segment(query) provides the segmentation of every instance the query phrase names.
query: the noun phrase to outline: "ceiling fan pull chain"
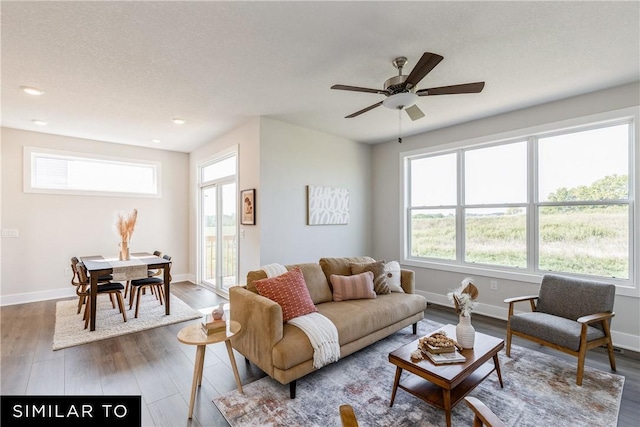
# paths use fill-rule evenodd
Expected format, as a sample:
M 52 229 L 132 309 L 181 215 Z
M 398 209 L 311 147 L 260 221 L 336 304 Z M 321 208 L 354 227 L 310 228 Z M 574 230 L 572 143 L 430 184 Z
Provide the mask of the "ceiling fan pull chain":
M 402 136 L 401 138 L 402 132 L 402 109 L 400 108 L 398 108 L 399 120 L 399 129 L 398 133 L 399 137 L 398 138 L 398 143 L 402 143 Z

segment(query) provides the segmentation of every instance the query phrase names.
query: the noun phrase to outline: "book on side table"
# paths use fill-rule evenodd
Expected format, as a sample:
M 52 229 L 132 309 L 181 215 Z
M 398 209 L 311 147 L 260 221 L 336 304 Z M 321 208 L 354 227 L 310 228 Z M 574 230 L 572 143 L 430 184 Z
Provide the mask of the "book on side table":
M 442 353 L 436 353 L 426 352 L 426 354 L 431 361 L 435 364 L 460 363 L 466 361 L 466 358 L 456 350 L 457 351 Z
M 226 329 L 226 321 L 224 318 L 220 319 L 213 319 L 213 316 L 210 314 L 202 317 L 202 324 L 201 324 L 203 332 L 208 335 Z

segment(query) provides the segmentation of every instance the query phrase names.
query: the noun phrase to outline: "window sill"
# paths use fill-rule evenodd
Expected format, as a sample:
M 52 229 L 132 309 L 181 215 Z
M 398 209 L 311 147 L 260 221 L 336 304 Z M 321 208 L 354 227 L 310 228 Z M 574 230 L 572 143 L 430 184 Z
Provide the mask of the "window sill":
M 493 278 L 529 283 L 540 284 L 544 273 L 540 272 L 536 273 L 529 271 L 517 271 L 495 268 L 485 265 L 463 265 L 443 262 L 418 260 L 409 258 L 405 258 L 402 262 L 403 265 L 412 267 L 437 270 Z M 640 289 L 634 286 L 633 280 L 615 279 L 611 279 L 589 276 L 571 275 L 567 273 L 556 273 L 590 280 L 605 281 L 616 285 L 616 295 L 619 295 L 640 298 Z

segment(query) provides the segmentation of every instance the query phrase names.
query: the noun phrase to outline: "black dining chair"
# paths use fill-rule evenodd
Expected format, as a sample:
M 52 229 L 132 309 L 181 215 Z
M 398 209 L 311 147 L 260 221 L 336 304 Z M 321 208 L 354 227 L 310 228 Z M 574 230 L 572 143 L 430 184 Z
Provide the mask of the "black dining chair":
M 85 293 L 89 283 L 83 283 L 80 278 L 77 265 L 81 262 L 75 256 L 71 258 L 71 265 L 73 276 L 71 280 L 71 284 L 76 288 L 76 293 L 79 297 L 77 313 L 78 315 L 81 311 L 82 307 L 86 301 L 86 297 Z M 98 283 L 107 283 L 114 279 L 112 275 L 105 275 L 98 278 Z M 113 308 L 115 308 L 115 302 L 113 294 L 110 294 L 111 303 Z
M 156 270 L 149 270 L 147 271 L 148 277 L 159 276 L 162 272 L 161 268 Z M 130 288 L 130 281 L 128 280 L 125 285 L 125 290 L 124 297 L 126 300 L 128 292 Z M 154 251 L 153 254 L 155 256 L 160 257 L 162 256 L 162 252 L 160 251 Z M 153 288 L 151 288 L 152 293 L 154 293 Z M 130 299 L 132 298 L 130 295 Z M 143 292 L 144 294 L 144 289 Z
M 76 266 L 79 276 L 79 282 L 82 284 L 75 289 L 78 296 L 83 296 L 86 300 L 86 304 L 84 316 L 85 323 L 84 328 L 86 329 L 88 326 L 91 308 L 90 293 L 90 284 L 86 269 L 86 267 L 80 261 Z M 114 294 L 117 299 L 119 309 L 122 314 L 124 323 L 127 321 L 126 312 L 121 291 L 125 288 L 121 283 L 115 282 L 108 282 L 97 285 L 97 294 L 109 294 L 112 299 Z
M 140 300 L 141 296 L 141 291 L 146 288 L 155 289 L 157 298 L 162 306 L 163 302 L 163 298 L 165 297 L 163 290 L 164 284 L 164 280 L 163 276 L 153 276 L 142 279 L 131 280 L 130 305 L 129 309 L 133 308 L 134 298 L 136 301 L 135 318 L 137 318 L 139 313 Z M 162 258 L 168 261 L 171 261 L 171 256 L 165 254 Z M 134 289 L 136 290 L 134 296 Z

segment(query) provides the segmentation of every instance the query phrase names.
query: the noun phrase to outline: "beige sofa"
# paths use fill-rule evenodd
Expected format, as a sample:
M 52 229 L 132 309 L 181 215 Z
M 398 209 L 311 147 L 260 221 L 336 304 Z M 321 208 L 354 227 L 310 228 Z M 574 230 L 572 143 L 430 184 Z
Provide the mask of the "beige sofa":
M 427 305 L 425 297 L 414 294 L 414 271 L 401 269 L 401 283 L 404 293 L 394 292 L 369 299 L 334 301 L 328 279 L 331 274 L 350 275 L 350 264 L 375 261 L 368 257 L 348 258 L 323 258 L 317 263 L 309 263 L 286 266 L 290 270 L 296 266 L 301 269 L 311 297 L 319 312 L 334 323 L 338 331 L 341 358 L 351 354 L 409 325 L 413 325 L 413 333 L 416 333 L 417 322 L 421 320 Z M 282 309 L 279 304 L 258 294 L 253 282 L 267 277 L 263 270 L 248 272 L 246 286 L 230 287 L 230 318 L 242 324 L 242 332 L 231 340 L 232 346 L 248 360 L 252 362 L 271 377 L 283 384 L 289 384 L 291 398 L 295 398 L 296 380 L 313 371 L 313 349 L 307 336 L 298 328 L 283 321 Z

